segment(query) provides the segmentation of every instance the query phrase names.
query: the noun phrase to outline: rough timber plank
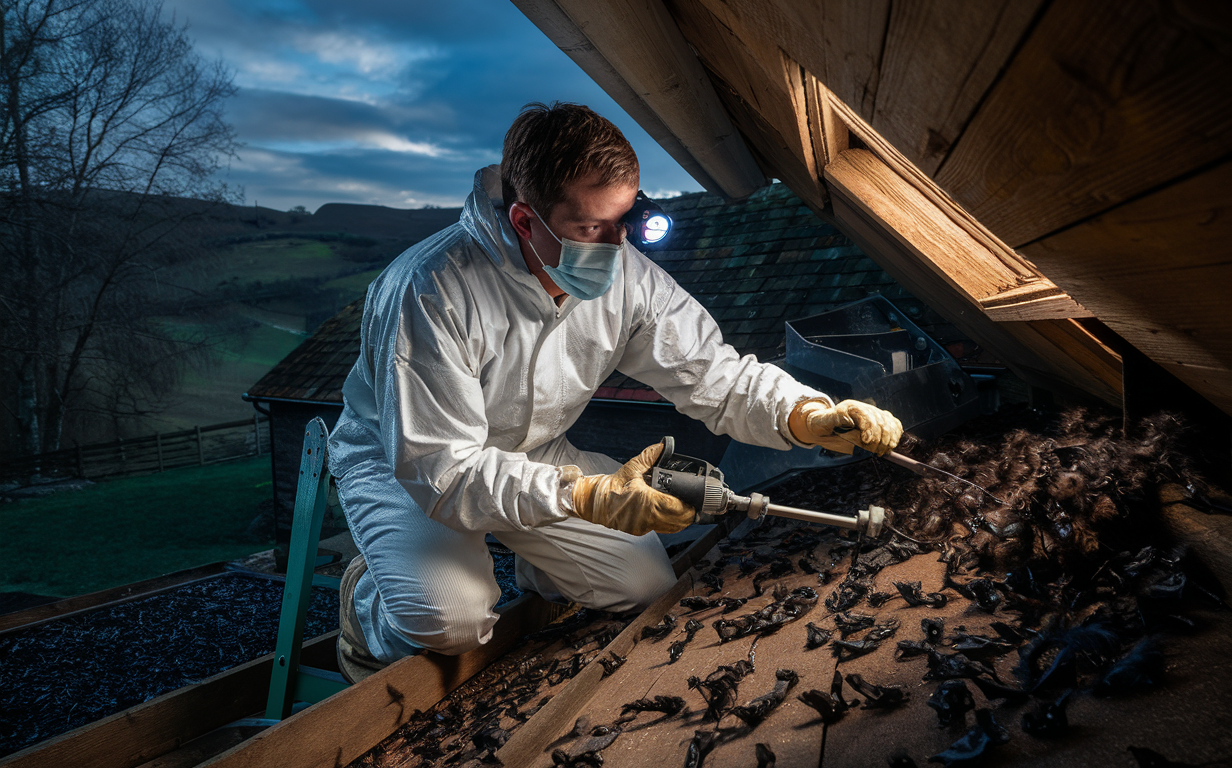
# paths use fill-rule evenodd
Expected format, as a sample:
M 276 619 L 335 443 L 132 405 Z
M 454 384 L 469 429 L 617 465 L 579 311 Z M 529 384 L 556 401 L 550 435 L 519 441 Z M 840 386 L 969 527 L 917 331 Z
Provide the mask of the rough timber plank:
M 849 146 L 849 130 L 832 108 L 832 95 L 818 79 L 805 70 L 803 76 L 807 110 L 817 167 L 822 170 Z
M 1011 768 L 1085 766 L 1089 768 L 1119 768 L 1133 763 L 1128 745 L 1147 747 L 1189 765 L 1217 764 L 1232 753 L 1232 732 L 1226 728 L 1226 716 L 1232 709 L 1232 689 L 1221 683 L 1232 671 L 1226 640 L 1232 625 L 1228 612 L 1203 610 L 1201 619 L 1212 623 L 1196 635 L 1169 637 L 1169 666 L 1166 684 L 1146 695 L 1100 700 L 1085 692 L 1077 693 L 1067 712 L 1077 738 L 1038 739 L 1021 731 L 1022 713 L 1036 708 L 1034 702 L 1026 707 L 988 701 L 974 684 L 968 684 L 978 707 L 992 707 L 996 721 L 1010 732 L 1010 743 L 996 749 L 988 763 Z M 873 653 L 838 664 L 842 674 L 858 673 L 872 683 L 906 685 L 913 700 L 900 709 L 887 712 L 862 710 L 851 712 L 828 730 L 822 768 L 861 768 L 887 764 L 887 756 L 901 749 L 920 766 L 927 765 L 927 758 L 946 749 L 964 733 L 967 726 L 953 731 L 939 727 L 933 711 L 922 704 L 939 684 L 921 681 L 927 665 L 923 656 L 896 662 L 892 656 L 897 640 L 921 640 L 920 618 L 944 616 L 947 638 L 959 625 L 974 633 L 996 635 L 985 627 L 1006 615 L 984 613 L 950 592 L 951 600 L 943 610 L 903 607 L 902 601 L 893 601 L 876 610 L 862 604 L 860 612 L 877 614 L 879 622 L 890 615 L 903 621 L 897 635 Z M 890 591 L 894 580 L 922 580 L 926 592 L 939 588 L 944 565 L 925 555 L 886 568 L 877 577 L 878 590 Z M 996 666 L 1001 678 L 1011 683 L 1016 653 L 1001 657 Z
M 867 146 L 869 151 L 912 187 L 970 237 L 995 257 L 1003 265 L 997 269 L 1015 278 L 1007 284 L 1006 290 L 1012 290 L 1023 281 L 1036 280 L 1041 277 L 1036 268 L 1002 242 L 978 221 L 958 205 L 929 178 L 845 104 L 836 98 L 831 98 L 831 108 L 855 135 Z
M 922 194 L 865 150 L 848 150 L 826 169 L 835 215 L 842 229 L 899 283 L 931 306 L 962 331 L 1006 362 L 1024 380 L 1055 391 L 1086 393 L 1115 404 L 1120 403 L 1119 365 L 1088 369 L 1083 363 L 1100 358 L 1091 347 L 1085 361 L 1076 361 L 1071 352 L 1047 341 L 1034 331 L 1023 338 L 1014 323 L 996 323 L 980 311 L 977 299 L 954 279 L 980 267 L 983 258 L 977 241 L 933 207 Z M 968 287 L 995 295 L 999 286 L 982 276 L 968 281 Z
M 713 728 L 715 724 L 702 722 L 705 704 L 698 692 L 687 689 L 689 675 L 704 677 L 721 665 L 748 658 L 753 637 L 719 644 L 711 623 L 723 614 L 718 608 L 691 613 L 677 604 L 670 612 L 680 617 L 676 631 L 659 641 L 642 640 L 629 653 L 626 663 L 601 685 L 583 712 L 593 725 L 610 724 L 620 716 L 622 705 L 637 698 L 671 695 L 684 697 L 689 712 L 661 721 L 656 713 L 643 713 L 603 752 L 604 768 L 641 768 L 650 764 L 680 765 L 695 730 Z M 756 764 L 755 743 L 768 743 L 776 754 L 778 766 L 817 765 L 824 730 L 812 709 L 795 700 L 797 692 L 811 688 L 829 689 L 835 660 L 825 651 L 805 651 L 800 641 L 805 621 L 819 620 L 825 609 L 817 608 L 786 629 L 759 639 L 755 648 L 756 670 L 739 684 L 738 699 L 741 705 L 773 689 L 776 668 L 794 668 L 800 676 L 800 682 L 778 709 L 753 731 L 743 730 L 734 738 L 717 745 L 704 762 L 710 768 L 724 768 Z M 684 635 L 684 623 L 692 617 L 705 625 L 675 664 L 668 663 L 668 646 Z M 818 587 L 816 575 L 797 573 L 779 580 L 787 587 L 816 586 L 820 603 L 843 577 L 844 569 L 838 568 L 830 587 Z M 721 594 L 745 598 L 751 591 L 751 577 L 738 578 L 738 565 L 733 562 L 722 573 L 729 585 Z M 751 600 L 734 615 L 753 611 L 772 601 L 768 594 Z M 556 743 L 572 729 L 574 720 L 555 722 Z M 553 764 L 546 750 L 532 765 L 543 768 Z M 699 582 L 690 593 L 705 596 L 711 591 Z M 708 556 L 712 561 L 721 555 L 717 549 Z M 663 618 L 660 612 L 650 617 L 653 623 Z M 725 730 L 736 722 L 724 720 Z
M 1232 100 L 1227 97 L 1232 59 L 1232 23 L 1226 3 L 1173 4 L 1135 0 L 1117 3 L 1078 0 L 1051 4 L 934 177 L 940 186 L 1011 247 L 1021 246 L 1211 162 L 1232 150 Z
M 1232 413 L 1232 334 L 1227 317 L 1232 280 L 1232 197 L 1232 163 L 1224 163 L 1210 170 L 1122 206 L 1026 248 L 1023 252 L 1044 272 L 1120 336 L 1226 412 Z
M 982 309 L 987 316 L 998 321 L 1080 318 L 1093 317 L 1091 313 L 1058 288 L 1050 283 L 1042 291 L 1036 283 L 1028 283 L 1017 289 L 1010 289 L 981 302 Z
M 66 618 L 87 611 L 96 610 L 107 605 L 128 602 L 179 587 L 192 582 L 214 577 L 226 571 L 226 562 L 218 562 L 92 593 L 68 598 L 18 611 L 0 615 L 0 634 L 30 628 L 46 622 Z
M 913 185 L 867 150 L 848 150 L 826 169 L 827 182 L 841 185 L 850 196 L 869 203 L 871 211 L 895 229 L 902 238 L 917 244 L 927 267 L 948 283 L 968 301 L 973 304 L 1019 286 L 1022 273 L 1011 265 L 1007 265 L 923 196 Z
M 73 766 L 77 768 L 131 768 L 171 752 L 184 743 L 237 719 L 253 715 L 263 709 L 274 658 L 272 653 L 195 684 L 184 687 L 96 722 L 58 736 L 0 760 L 6 768 L 41 768 L 47 766 Z M 336 630 L 304 644 L 301 661 L 307 664 L 325 667 L 334 656 Z
M 903 748 L 922 765 L 926 762 L 921 756 L 941 751 L 958 736 L 937 729 L 934 711 L 922 705 L 938 683 L 924 683 L 921 678 L 927 670 L 927 659 L 923 656 L 895 661 L 896 643 L 902 640 L 918 641 L 924 637 L 920 619 L 944 618 L 947 637 L 960 625 L 975 633 L 983 633 L 991 618 L 949 591 L 950 601 L 941 609 L 906 606 L 902 600 L 892 600 L 876 610 L 864 603 L 852 610 L 875 616 L 878 622 L 897 618 L 901 623 L 897 634 L 872 653 L 837 663 L 842 675 L 859 674 L 868 682 L 878 685 L 900 685 L 907 688 L 911 701 L 900 709 L 885 711 L 863 709 L 852 711 L 827 729 L 825 752 L 821 764 L 825 768 L 857 768 L 862 766 L 887 764 L 887 757 L 897 748 Z M 920 581 L 925 593 L 942 591 L 945 566 L 932 553 L 884 568 L 875 578 L 876 591 L 895 593 L 894 581 Z M 844 682 L 844 694 L 849 699 L 862 698 Z M 982 705 L 983 700 L 975 686 L 970 686 Z M 935 742 L 944 742 L 942 747 L 929 751 Z
M 498 751 L 497 756 L 504 765 L 528 765 L 542 754 L 543 748 L 559 735 L 561 724 L 567 723 L 566 732 L 572 726 L 574 717 L 589 701 L 601 683 L 604 670 L 602 665 L 592 663 L 580 672 L 562 692 L 558 694 L 515 733 L 508 743 Z M 656 623 L 683 597 L 693 593 L 695 573 L 685 572 L 671 589 L 626 627 L 603 651 L 605 658 L 609 651 L 621 657 L 627 657 L 637 642 L 643 628 Z
M 890 4 L 889 0 L 828 0 L 822 4 L 822 25 L 824 52 L 826 63 L 824 75 L 820 75 L 827 86 L 840 100 L 849 105 L 865 120 L 871 121 L 875 113 L 875 104 L 880 86 L 881 68 Z
M 568 722 L 571 727 L 577 714 L 589 702 L 603 679 L 603 667 L 598 664 L 591 664 L 581 671 L 571 682 L 533 717 L 515 732 L 511 739 L 498 751 L 498 756 L 506 765 L 529 765 L 558 734 L 560 723 Z M 602 650 L 605 657 L 609 651 L 625 658 L 637 642 L 642 628 L 658 622 L 680 599 L 693 592 L 695 575 L 689 570 L 725 537 L 743 524 L 746 529 L 752 526 L 751 522 L 743 522 L 736 516 L 727 516 L 673 559 L 673 565 L 678 581 L 671 590 L 644 611 Z
M 1190 497 L 1182 486 L 1175 484 L 1165 484 L 1159 490 L 1161 505 L 1161 518 L 1170 535 L 1194 553 L 1219 581 L 1228 595 L 1232 595 L 1232 517 L 1201 512 L 1186 503 Z
M 776 47 L 822 81 L 838 97 L 866 120 L 872 120 L 879 87 L 880 65 L 891 4 L 888 0 L 814 0 L 808 3 L 797 0 L 700 0 L 723 24 L 748 45 Z
M 926 174 L 931 177 L 965 127 L 978 104 L 1025 33 L 1042 0 L 1004 0 L 966 4 L 960 8 L 943 0 L 918 1 L 892 4 L 871 126 Z
M 426 710 L 497 657 L 507 652 L 528 632 L 543 626 L 564 609 L 528 593 L 505 606 L 491 641 L 477 649 L 456 657 L 428 654 L 403 658 L 343 691 L 284 720 L 242 744 L 203 764 L 219 768 L 254 768 L 278 765 L 282 768 L 323 768 L 344 765 L 358 758 L 406 722 L 415 710 Z

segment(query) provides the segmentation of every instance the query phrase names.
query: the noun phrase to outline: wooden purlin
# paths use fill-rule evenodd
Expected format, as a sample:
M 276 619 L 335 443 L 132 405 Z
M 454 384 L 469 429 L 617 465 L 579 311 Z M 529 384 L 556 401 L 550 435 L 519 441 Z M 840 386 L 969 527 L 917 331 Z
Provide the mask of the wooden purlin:
M 629 87 L 610 94 L 619 100 L 631 94 L 656 114 L 659 120 L 697 161 L 718 186 L 718 192 L 732 198 L 741 199 L 756 190 L 765 180 L 740 135 L 732 129 L 730 120 L 695 55 L 689 49 L 676 24 L 660 0 L 639 3 L 632 0 L 607 0 L 601 4 L 584 0 L 516 0 L 519 7 L 529 18 L 550 28 L 549 19 L 555 19 L 557 28 L 566 20 L 580 32 L 616 75 Z
M 1232 100 L 1227 96 L 1232 65 L 1232 21 L 1224 3 L 1194 4 L 1185 7 L 1142 1 L 1111 3 L 1096 0 L 1052 3 L 983 103 L 935 176 L 937 183 L 1010 246 L 1021 247 L 1225 156 L 1232 148 Z
M 988 252 L 901 176 L 866 150 L 850 149 L 825 169 L 836 219 L 845 231 L 892 277 L 978 343 L 988 348 L 1025 380 L 1039 386 L 1068 393 L 1080 392 L 1119 405 L 1120 360 L 1084 330 L 1064 337 L 1064 345 L 1057 344 L 1057 334 L 1042 336 L 1033 323 L 1060 322 L 1077 325 L 1074 320 L 997 323 L 983 313 L 977 297 L 955 280 L 955 274 L 983 269 Z M 974 259 L 964 267 L 963 258 Z
M 799 66 L 785 57 L 773 46 L 752 50 L 698 0 L 675 0 L 670 7 L 681 33 L 697 53 L 699 60 L 715 81 L 715 89 L 733 121 L 764 160 L 763 173 L 784 180 L 805 201 L 817 210 L 824 208 L 825 194 L 819 178 L 805 104 L 806 94 Z

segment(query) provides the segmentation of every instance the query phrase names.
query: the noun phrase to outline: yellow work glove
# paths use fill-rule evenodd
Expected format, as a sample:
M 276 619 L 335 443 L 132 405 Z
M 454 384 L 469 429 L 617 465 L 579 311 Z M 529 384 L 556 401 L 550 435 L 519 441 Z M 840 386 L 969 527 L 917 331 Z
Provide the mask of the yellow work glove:
M 900 421 L 889 412 L 859 401 L 845 400 L 832 407 L 821 401 L 808 401 L 798 404 L 789 416 L 788 423 L 793 434 L 800 442 L 813 445 L 821 445 L 827 449 L 850 453 L 843 444 L 849 443 L 878 455 L 883 455 L 896 447 L 902 435 L 903 429 Z M 856 430 L 838 435 L 835 431 Z
M 694 522 L 695 514 L 693 507 L 670 495 L 655 490 L 646 483 L 643 476 L 649 471 L 662 453 L 663 443 L 648 447 L 613 474 L 583 476 L 576 480 L 572 490 L 573 514 L 579 518 L 634 535 L 642 535 L 648 532 L 671 533 L 681 530 Z

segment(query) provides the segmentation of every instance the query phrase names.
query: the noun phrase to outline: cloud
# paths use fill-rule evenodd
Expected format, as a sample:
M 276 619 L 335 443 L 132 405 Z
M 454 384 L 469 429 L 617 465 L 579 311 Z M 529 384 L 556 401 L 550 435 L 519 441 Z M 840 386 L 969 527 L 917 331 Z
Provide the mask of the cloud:
M 164 12 L 188 23 L 199 52 L 210 58 L 220 57 L 233 69 L 240 92 L 228 107 L 228 116 L 246 147 L 229 180 L 244 184 L 249 198 L 284 208 L 335 201 L 370 202 L 393 206 L 458 205 L 469 193 L 475 169 L 498 160 L 503 134 L 525 102 L 559 100 L 586 103 L 614 121 L 631 141 L 641 160 L 643 189 L 696 191 L 700 187 L 511 3 L 488 0 L 454 0 L 434 3 L 363 0 L 164 0 Z

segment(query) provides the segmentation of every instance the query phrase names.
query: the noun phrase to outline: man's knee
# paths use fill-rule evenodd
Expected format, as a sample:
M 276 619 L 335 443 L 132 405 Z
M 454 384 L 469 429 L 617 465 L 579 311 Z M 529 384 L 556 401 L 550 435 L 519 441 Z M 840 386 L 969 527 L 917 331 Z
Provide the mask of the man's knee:
M 648 607 L 674 586 L 677 580 L 672 568 L 669 563 L 652 568 L 647 568 L 642 577 L 635 584 L 631 585 L 629 599 L 635 603 L 634 609 L 643 610 Z
M 614 611 L 642 611 L 655 602 L 674 585 L 677 580 L 670 562 L 664 557 L 649 560 L 640 567 L 626 571 L 620 580 L 595 590 L 596 603 L 593 607 Z
M 447 655 L 458 655 L 474 649 L 490 640 L 493 627 L 498 617 L 480 603 L 470 603 L 459 601 L 425 608 L 422 604 L 401 607 L 387 604 L 383 613 L 390 628 L 416 647 Z

